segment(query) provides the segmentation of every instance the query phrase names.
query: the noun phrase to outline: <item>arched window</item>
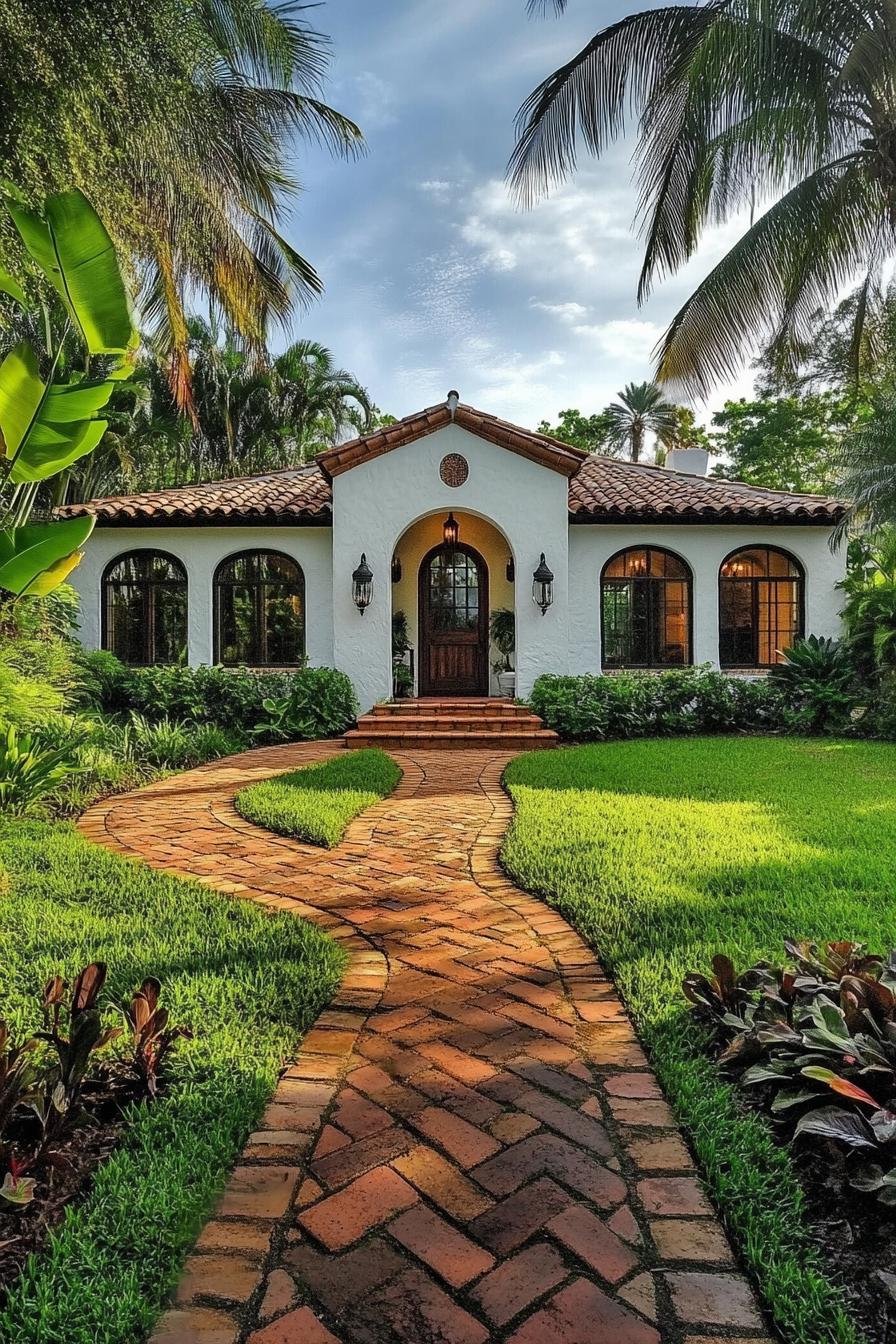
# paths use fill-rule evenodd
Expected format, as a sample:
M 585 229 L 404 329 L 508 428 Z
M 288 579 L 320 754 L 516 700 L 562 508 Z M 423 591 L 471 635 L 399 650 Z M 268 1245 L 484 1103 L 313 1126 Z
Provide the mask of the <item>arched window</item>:
M 187 574 L 180 561 L 161 551 L 147 549 L 132 551 L 113 560 L 105 570 L 102 583 L 103 647 L 116 655 L 124 663 L 134 665 L 173 664 L 185 661 L 187 652 Z
M 719 584 L 720 664 L 724 667 L 769 667 L 780 660 L 781 651 L 791 646 L 803 634 L 803 573 L 797 562 L 787 553 L 773 547 L 752 547 L 732 553 L 721 566 Z
M 678 666 L 691 663 L 691 574 L 687 565 L 674 554 L 659 548 L 648 547 L 626 550 L 613 557 L 604 568 L 601 581 L 602 636 L 603 666 L 610 668 L 644 668 Z
M 305 586 L 303 572 L 295 560 L 281 553 L 270 551 L 246 551 L 228 558 L 217 568 L 214 585 L 215 642 L 217 662 L 229 666 L 244 664 L 255 667 L 276 666 L 285 667 L 298 665 L 303 661 L 305 648 Z

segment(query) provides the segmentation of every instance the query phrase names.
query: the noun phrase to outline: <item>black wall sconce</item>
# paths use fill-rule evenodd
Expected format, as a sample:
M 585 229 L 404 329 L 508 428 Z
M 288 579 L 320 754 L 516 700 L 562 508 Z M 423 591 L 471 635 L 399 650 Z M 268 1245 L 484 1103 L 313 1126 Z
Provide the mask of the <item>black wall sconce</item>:
M 373 574 L 366 560 L 366 554 L 362 552 L 359 565 L 352 574 L 352 595 L 356 606 L 362 616 L 371 602 L 372 594 Z
M 506 579 L 508 583 L 515 583 L 515 565 L 513 557 L 509 557 L 506 566 Z
M 400 558 L 397 554 L 393 556 L 391 566 L 391 580 L 393 584 L 400 582 L 402 577 L 402 567 Z
M 532 592 L 533 600 L 544 617 L 553 600 L 553 585 L 554 575 L 545 562 L 545 554 L 541 553 L 539 564 L 533 574 L 533 583 Z
M 448 517 L 443 524 L 443 537 L 446 545 L 454 545 L 457 543 L 459 534 L 459 524 L 451 511 Z

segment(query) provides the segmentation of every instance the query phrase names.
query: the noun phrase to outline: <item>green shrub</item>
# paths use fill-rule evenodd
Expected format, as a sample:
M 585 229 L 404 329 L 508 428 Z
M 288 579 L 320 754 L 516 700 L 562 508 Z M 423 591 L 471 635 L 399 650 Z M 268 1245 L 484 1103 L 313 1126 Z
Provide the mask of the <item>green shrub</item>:
M 173 720 L 166 716 L 153 722 L 141 714 L 133 712 L 126 730 L 130 737 L 130 751 L 138 760 L 163 769 L 182 769 L 197 765 L 216 757 L 238 751 L 245 743 L 216 724 L 198 725 L 190 722 Z
M 134 668 L 117 667 L 90 654 L 88 671 L 99 685 L 99 706 L 107 711 L 135 710 L 151 721 L 162 719 L 220 724 L 227 729 L 245 732 L 258 728 L 260 741 L 292 740 L 340 735 L 355 720 L 357 705 L 349 678 L 330 668 L 305 668 L 294 671 L 258 671 L 244 668 L 161 666 Z
M 64 782 L 78 769 L 75 742 L 59 748 L 44 745 L 30 734 L 22 734 L 11 724 L 0 737 L 0 813 L 19 815 L 40 799 Z
M 103 650 L 82 650 L 77 655 L 75 685 L 68 699 L 73 706 L 98 709 L 117 708 L 127 703 L 127 685 L 130 671 L 113 653 Z
M 530 699 L 533 710 L 564 739 L 581 741 L 712 732 L 775 730 L 783 723 L 783 702 L 779 690 L 767 681 L 731 677 L 705 666 L 653 674 L 636 672 L 611 676 L 568 676 L 544 675 L 536 680 Z
M 319 739 L 340 736 L 356 720 L 358 703 L 350 680 L 346 674 L 330 668 L 306 668 L 294 674 L 290 686 L 284 695 L 264 698 L 260 720 L 251 729 L 253 737 L 260 742 L 276 742 Z
M 850 713 L 858 704 L 855 666 L 850 648 L 842 642 L 810 635 L 783 652 L 783 661 L 772 668 L 769 676 L 771 682 L 782 690 L 786 701 L 786 723 L 797 731 L 817 732 L 842 729 L 849 721 Z
M 360 812 L 391 793 L 401 779 L 401 769 L 383 750 L 374 748 L 348 752 L 325 762 L 249 786 L 236 795 L 235 806 L 244 817 L 268 829 L 326 847 L 333 847 L 340 841 L 349 822 Z

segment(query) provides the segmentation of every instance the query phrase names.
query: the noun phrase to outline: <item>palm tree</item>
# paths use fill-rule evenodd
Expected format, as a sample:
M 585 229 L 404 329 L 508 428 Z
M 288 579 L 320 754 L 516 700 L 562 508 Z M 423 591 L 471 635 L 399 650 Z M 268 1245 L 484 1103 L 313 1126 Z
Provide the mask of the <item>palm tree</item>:
M 117 8 L 102 0 L 82 0 L 73 19 L 70 7 L 21 0 L 0 13 L 0 39 L 7 87 L 29 88 L 28 99 L 6 98 L 0 105 L 0 177 L 13 179 L 33 198 L 76 183 L 96 203 L 117 243 L 143 281 L 143 319 L 166 361 L 176 404 L 190 410 L 189 326 L 184 301 L 205 298 L 254 352 L 263 350 L 273 322 L 286 321 L 296 304 L 312 300 L 323 288 L 316 271 L 281 234 L 283 214 L 298 185 L 288 167 L 294 140 L 310 137 L 341 154 L 359 150 L 360 129 L 321 100 L 320 89 L 327 65 L 326 40 L 305 20 L 303 0 L 160 0 Z
M 303 340 L 293 344 L 272 361 L 272 385 L 274 412 L 284 435 L 295 447 L 295 460 L 303 461 L 313 452 L 335 444 L 349 432 L 364 433 L 370 428 L 374 409 L 368 393 L 352 374 L 335 367 L 331 351 L 315 341 Z
M 646 298 L 656 277 L 677 270 L 694 252 L 705 229 L 769 202 L 680 310 L 659 345 L 658 376 L 704 395 L 718 378 L 735 373 L 752 343 L 766 335 L 780 351 L 807 341 L 818 306 L 830 306 L 850 277 L 861 277 L 864 297 L 857 307 L 854 330 L 857 346 L 873 286 L 896 241 L 896 16 L 888 0 L 706 0 L 702 3 L 657 8 L 628 16 L 605 29 L 534 91 L 519 110 L 519 136 L 509 170 L 516 191 L 529 202 L 574 172 L 579 139 L 597 156 L 637 118 L 640 211 L 646 245 L 638 299 Z M 546 7 L 549 0 L 531 0 L 531 8 Z M 552 0 L 560 12 L 567 0 Z
M 861 523 L 870 533 L 896 522 L 896 391 L 891 384 L 871 396 L 872 413 L 845 435 L 838 456 L 839 492 L 852 503 L 850 510 L 837 530 L 836 539 L 840 539 Z
M 618 395 L 619 401 L 610 404 L 606 409 L 609 425 L 609 438 L 614 446 L 628 450 L 632 463 L 640 460 L 647 433 L 653 434 L 664 446 L 672 445 L 678 430 L 679 422 L 678 407 L 664 400 L 661 390 L 652 381 L 628 385 Z

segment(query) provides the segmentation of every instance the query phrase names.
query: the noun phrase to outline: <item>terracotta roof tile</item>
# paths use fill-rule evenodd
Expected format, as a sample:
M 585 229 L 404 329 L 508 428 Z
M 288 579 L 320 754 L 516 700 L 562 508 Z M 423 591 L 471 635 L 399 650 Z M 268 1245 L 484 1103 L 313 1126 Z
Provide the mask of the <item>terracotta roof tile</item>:
M 587 455 L 578 449 L 554 439 L 517 426 L 469 406 L 459 403 L 452 423 L 478 436 L 567 476 L 573 476 Z M 339 445 L 320 454 L 317 459 L 325 475 L 331 478 L 364 461 L 370 460 L 448 426 L 452 421 L 447 405 L 441 404 L 409 416 L 376 432 Z
M 570 483 L 569 508 L 572 522 L 653 521 L 698 521 L 703 522 L 760 521 L 775 523 L 804 522 L 832 525 L 841 519 L 848 508 L 844 501 L 818 495 L 789 493 L 708 477 L 698 477 L 655 466 L 591 455 Z
M 840 521 L 848 506 L 842 501 L 820 496 L 776 491 L 583 453 L 574 448 L 461 404 L 453 421 L 470 432 L 570 477 L 569 512 L 572 523 L 636 521 L 811 523 L 830 526 Z M 58 511 L 65 517 L 94 512 L 100 524 L 137 526 L 148 522 L 189 523 L 246 523 L 265 521 L 295 524 L 330 524 L 333 515 L 330 480 L 353 466 L 439 430 L 452 422 L 446 405 L 428 409 L 368 435 L 328 450 L 315 463 L 256 476 L 102 499 Z
M 199 523 L 245 523 L 255 521 L 328 524 L 331 520 L 331 489 L 315 463 L 258 476 L 178 487 L 154 492 L 108 497 L 85 504 L 68 506 L 58 512 L 65 517 L 94 512 L 99 523 L 137 526 L 144 522 Z

